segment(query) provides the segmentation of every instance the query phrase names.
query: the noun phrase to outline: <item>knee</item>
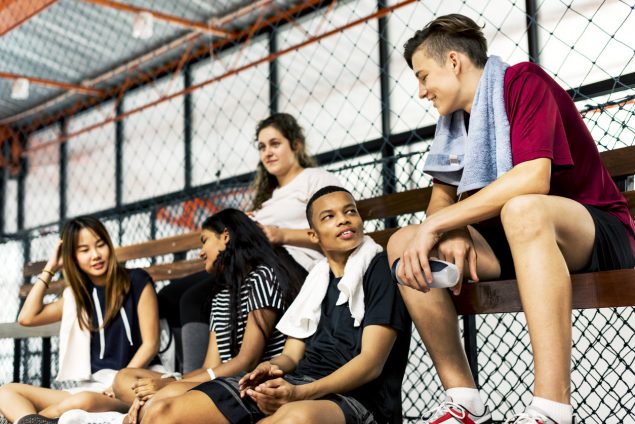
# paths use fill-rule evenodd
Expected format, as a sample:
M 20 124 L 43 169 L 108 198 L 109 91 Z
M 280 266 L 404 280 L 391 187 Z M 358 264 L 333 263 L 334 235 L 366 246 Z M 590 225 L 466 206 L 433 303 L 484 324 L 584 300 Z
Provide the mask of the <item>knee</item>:
M 146 408 L 140 422 L 156 424 L 160 424 L 175 423 L 179 421 L 179 418 L 176 413 L 173 403 L 171 399 L 154 399 L 146 405 Z
M 136 370 L 131 368 L 125 368 L 118 371 L 113 382 L 112 387 L 116 397 L 120 398 L 126 393 L 130 392 L 132 383 L 137 377 L 136 374 Z
M 293 403 L 289 403 L 284 405 L 277 410 L 272 416 L 272 421 L 276 424 L 288 424 L 303 423 L 308 424 L 312 422 L 312 418 L 304 409 L 296 407 Z
M 16 383 L 8 383 L 1 386 L 0 387 L 0 411 L 2 406 L 3 406 L 6 399 L 8 397 L 12 394 L 17 392 L 16 387 L 17 389 L 17 387 Z
M 392 265 L 393 262 L 402 255 L 406 241 L 412 237 L 412 227 L 409 226 L 398 230 L 390 237 L 386 246 L 386 250 L 388 255 L 389 264 Z
M 532 241 L 542 234 L 550 230 L 551 226 L 543 202 L 543 195 L 522 195 L 510 199 L 503 207 L 501 211 L 501 221 L 507 238 L 510 243 Z

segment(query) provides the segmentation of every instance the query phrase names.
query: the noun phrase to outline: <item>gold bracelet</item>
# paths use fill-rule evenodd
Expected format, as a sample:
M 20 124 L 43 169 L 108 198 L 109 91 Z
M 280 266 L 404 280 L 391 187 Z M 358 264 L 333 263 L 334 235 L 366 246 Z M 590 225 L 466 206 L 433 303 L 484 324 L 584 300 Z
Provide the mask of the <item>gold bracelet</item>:
M 48 269 L 45 268 L 41 271 L 48 274 L 52 277 L 56 276 L 54 275 L 56 274 L 52 271 Z
M 39 275 L 37 278 L 42 282 L 43 282 L 47 289 L 49 289 L 49 283 L 41 277 Z

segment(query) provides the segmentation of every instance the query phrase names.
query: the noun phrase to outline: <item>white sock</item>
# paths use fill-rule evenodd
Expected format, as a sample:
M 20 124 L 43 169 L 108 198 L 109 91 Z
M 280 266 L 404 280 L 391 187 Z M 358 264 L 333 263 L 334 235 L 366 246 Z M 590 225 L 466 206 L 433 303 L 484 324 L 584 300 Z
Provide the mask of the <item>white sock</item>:
M 446 390 L 446 394 L 453 402 L 461 405 L 468 409 L 473 415 L 480 416 L 485 412 L 485 405 L 481 398 L 478 389 L 459 387 L 457 388 L 453 388 Z
M 530 407 L 535 407 L 544 412 L 553 420 L 560 424 L 572 424 L 573 414 L 573 407 L 569 404 L 564 404 L 538 397 L 534 397 Z

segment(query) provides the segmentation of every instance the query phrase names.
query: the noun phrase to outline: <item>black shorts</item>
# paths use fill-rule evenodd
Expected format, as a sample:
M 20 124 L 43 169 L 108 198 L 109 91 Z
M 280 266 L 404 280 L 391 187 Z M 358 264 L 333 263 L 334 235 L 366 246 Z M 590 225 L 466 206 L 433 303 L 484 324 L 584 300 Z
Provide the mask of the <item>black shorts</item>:
M 209 396 L 216 406 L 229 422 L 233 424 L 249 424 L 254 423 L 266 417 L 251 398 L 247 397 L 241 398 L 239 391 L 239 381 L 242 376 L 219 378 L 202 384 L 192 389 L 200 391 Z M 352 397 L 336 394 L 331 394 L 319 399 L 333 401 L 344 413 L 346 424 L 375 424 L 376 422 L 372 413 L 365 408 L 361 403 Z M 299 385 L 311 383 L 314 379 L 308 377 L 293 375 L 284 376 L 285 380 L 294 385 Z
M 635 260 L 626 227 L 618 218 L 607 212 L 592 206 L 583 205 L 589 212 L 593 220 L 595 228 L 595 238 L 591 256 L 587 265 L 576 273 L 603 271 L 631 268 L 635 267 Z M 500 263 L 501 269 L 501 275 L 498 279 L 511 279 L 515 278 L 512 254 L 499 218 L 496 220 L 487 221 L 487 225 L 477 224 L 473 226 L 487 241 Z

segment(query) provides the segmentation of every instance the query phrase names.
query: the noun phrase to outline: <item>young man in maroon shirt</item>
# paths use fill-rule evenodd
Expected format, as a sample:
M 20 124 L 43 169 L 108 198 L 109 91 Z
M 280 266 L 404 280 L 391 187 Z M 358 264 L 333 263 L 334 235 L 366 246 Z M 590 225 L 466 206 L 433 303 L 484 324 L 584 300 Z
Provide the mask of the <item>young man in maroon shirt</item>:
M 635 227 L 626 203 L 601 161 L 595 144 L 572 100 L 562 88 L 537 65 L 528 62 L 503 68 L 499 82 L 502 106 L 508 122 L 508 147 L 511 153 L 510 169 L 477 190 L 470 190 L 457 197 L 457 185 L 436 174 L 426 219 L 420 224 L 401 229 L 389 240 L 388 249 L 390 263 L 401 257 L 398 275 L 405 284 L 401 288 L 403 298 L 438 372 L 448 398 L 428 419 L 430 423 L 487 423 L 492 417 L 475 386 L 460 340 L 456 313 L 447 290 L 429 288 L 426 282 L 432 279 L 428 258 L 435 257 L 455 263 L 461 272 L 473 281 L 501 278 L 517 278 L 534 356 L 535 372 L 534 399 L 528 409 L 507 421 L 515 423 L 573 423 L 573 412 L 570 402 L 570 370 L 572 335 L 571 310 L 571 282 L 569 273 L 635 267 Z M 473 20 L 461 15 L 447 15 L 435 19 L 406 43 L 404 56 L 419 82 L 419 98 L 430 100 L 443 118 L 457 112 L 469 123 L 464 132 L 470 144 L 469 127 L 473 125 L 475 98 L 488 61 L 486 41 L 480 28 Z M 460 282 L 450 290 L 456 295 L 462 290 Z

